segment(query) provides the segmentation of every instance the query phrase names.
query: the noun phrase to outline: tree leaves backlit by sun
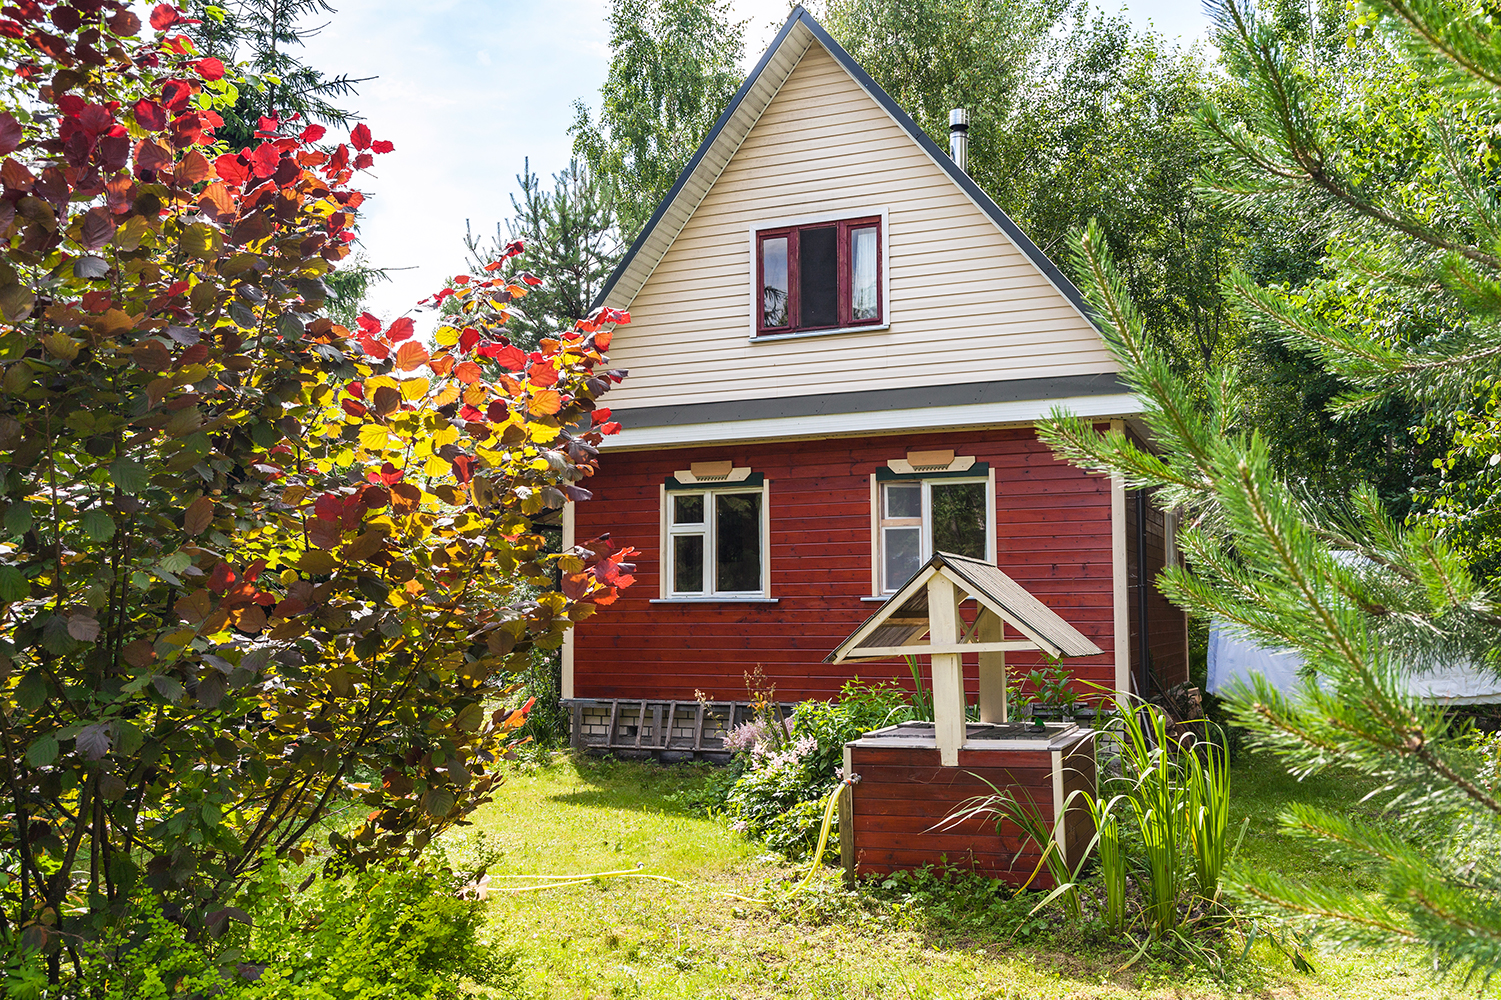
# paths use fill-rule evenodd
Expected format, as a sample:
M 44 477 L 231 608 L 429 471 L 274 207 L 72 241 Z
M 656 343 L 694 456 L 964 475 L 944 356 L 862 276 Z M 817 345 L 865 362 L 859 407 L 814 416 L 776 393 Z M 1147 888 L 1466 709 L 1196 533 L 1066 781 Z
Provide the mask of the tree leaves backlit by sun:
M 9 846 L 4 922 L 47 953 L 100 932 L 115 907 L 149 887 L 190 928 L 222 928 L 232 891 L 269 850 L 297 862 L 325 841 L 356 864 L 416 850 L 483 801 L 496 780 L 490 762 L 520 718 L 494 707 L 511 669 L 532 647 L 558 648 L 566 629 L 631 583 L 629 553 L 602 539 L 549 555 L 536 523 L 585 498 L 601 437 L 618 429 L 597 401 L 623 374 L 606 368 L 611 328 L 629 317 L 607 310 L 522 352 L 503 335 L 512 307 L 538 279 L 515 270 L 513 245 L 477 279 L 459 278 L 436 297 L 460 303 L 427 344 L 408 317 L 385 324 L 365 314 L 351 331 L 324 315 L 327 275 L 348 256 L 363 198 L 355 178 L 393 147 L 362 124 L 337 142 L 321 126 L 263 117 L 250 147 L 216 147 L 226 67 L 195 52 L 176 9 L 158 4 L 145 27 L 125 2 L 84 0 L 45 6 L 20 0 L 0 20 L 6 112 L 0 114 L 0 502 L 1 839 Z M 326 824 L 331 806 L 354 802 L 363 820 Z

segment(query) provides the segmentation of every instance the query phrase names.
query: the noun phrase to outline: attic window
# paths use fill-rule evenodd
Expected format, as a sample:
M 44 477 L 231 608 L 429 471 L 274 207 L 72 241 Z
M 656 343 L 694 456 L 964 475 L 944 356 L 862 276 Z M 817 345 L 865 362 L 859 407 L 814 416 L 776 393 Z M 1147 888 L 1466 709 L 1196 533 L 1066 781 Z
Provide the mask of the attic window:
M 881 324 L 884 314 L 882 217 L 867 217 L 761 229 L 756 232 L 757 312 L 757 334 L 776 334 Z

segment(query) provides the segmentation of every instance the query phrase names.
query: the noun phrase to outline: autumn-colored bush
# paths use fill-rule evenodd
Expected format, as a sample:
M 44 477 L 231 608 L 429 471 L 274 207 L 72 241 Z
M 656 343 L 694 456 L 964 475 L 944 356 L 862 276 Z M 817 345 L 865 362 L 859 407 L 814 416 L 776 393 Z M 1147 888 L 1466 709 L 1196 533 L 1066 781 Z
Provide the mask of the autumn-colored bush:
M 147 29 L 121 0 L 16 1 L 0 19 L 0 478 L 0 757 L 0 861 L 6 880 L 0 946 L 42 951 L 52 977 L 147 889 L 189 937 L 218 934 L 235 915 L 229 903 L 267 851 L 296 865 L 325 840 L 354 866 L 415 851 L 484 800 L 495 779 L 489 763 L 503 735 L 523 720 L 485 707 L 530 649 L 558 647 L 566 630 L 630 582 L 628 555 L 601 539 L 549 556 L 534 520 L 582 498 L 601 436 L 617 429 L 596 401 L 621 375 L 604 367 L 611 326 L 628 318 L 608 310 L 524 353 L 502 335 L 514 302 L 539 280 L 515 268 L 513 245 L 478 278 L 459 277 L 435 297 L 460 304 L 425 345 L 408 317 L 386 324 L 366 314 L 352 331 L 322 315 L 326 277 L 348 254 L 363 197 L 355 178 L 391 147 L 362 123 L 340 142 L 316 125 L 262 118 L 255 147 L 228 151 L 213 136 L 235 88 L 222 63 L 195 54 L 174 8 L 158 4 Z M 329 807 L 358 800 L 363 820 L 327 827 Z

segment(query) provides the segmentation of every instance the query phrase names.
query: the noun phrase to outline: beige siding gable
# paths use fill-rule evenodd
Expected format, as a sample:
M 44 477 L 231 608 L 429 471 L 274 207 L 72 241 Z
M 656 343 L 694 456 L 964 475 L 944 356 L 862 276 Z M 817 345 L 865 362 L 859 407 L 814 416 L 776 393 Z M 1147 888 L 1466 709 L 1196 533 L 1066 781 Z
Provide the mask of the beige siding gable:
M 1094 328 L 1037 267 L 819 43 L 810 46 L 630 304 L 632 323 L 615 334 L 611 363 L 630 370 L 630 377 L 610 394 L 611 407 L 634 407 L 1113 372 L 1117 369 Z M 889 272 L 888 329 L 756 341 L 751 336 L 751 230 L 769 220 L 865 214 L 882 209 L 887 215 L 886 255 Z

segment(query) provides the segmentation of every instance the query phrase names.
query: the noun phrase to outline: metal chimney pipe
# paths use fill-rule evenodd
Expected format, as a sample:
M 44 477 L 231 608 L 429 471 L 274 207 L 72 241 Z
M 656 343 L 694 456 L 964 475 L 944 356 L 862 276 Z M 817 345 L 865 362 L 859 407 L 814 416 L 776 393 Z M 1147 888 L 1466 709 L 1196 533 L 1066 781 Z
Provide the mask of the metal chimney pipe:
M 969 141 L 968 132 L 970 119 L 968 109 L 958 108 L 950 111 L 950 156 L 961 171 L 968 173 L 968 163 Z

